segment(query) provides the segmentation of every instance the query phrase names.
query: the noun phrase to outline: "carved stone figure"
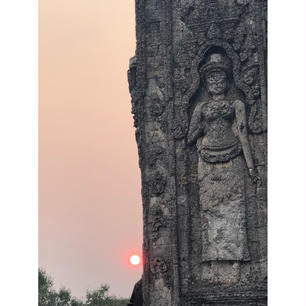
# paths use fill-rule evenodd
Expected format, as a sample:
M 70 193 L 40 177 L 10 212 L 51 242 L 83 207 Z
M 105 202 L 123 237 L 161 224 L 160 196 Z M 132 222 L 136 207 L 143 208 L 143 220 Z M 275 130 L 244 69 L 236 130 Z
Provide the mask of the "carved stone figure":
M 202 242 L 202 261 L 229 261 L 235 264 L 239 261 L 249 261 L 249 255 L 247 237 L 245 183 L 245 173 L 247 172 L 255 183 L 259 179 L 255 173 L 254 164 L 248 139 L 246 113 L 244 102 L 238 99 L 238 90 L 233 81 L 231 61 L 223 53 L 211 53 L 205 60 L 200 71 L 204 93 L 199 99 L 192 115 L 188 135 L 188 144 L 196 142 L 198 157 L 198 172 L 199 196 L 203 223 Z

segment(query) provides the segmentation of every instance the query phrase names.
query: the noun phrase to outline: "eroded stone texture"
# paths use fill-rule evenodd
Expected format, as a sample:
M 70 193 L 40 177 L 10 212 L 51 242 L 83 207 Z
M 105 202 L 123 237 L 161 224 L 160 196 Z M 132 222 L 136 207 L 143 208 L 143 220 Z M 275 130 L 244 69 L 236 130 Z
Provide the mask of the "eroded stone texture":
M 239 305 L 266 305 L 266 245 L 267 241 L 266 168 L 266 0 L 136 0 L 136 32 L 137 42 L 136 55 L 131 60 L 128 74 L 142 179 L 142 188 L 144 232 L 143 254 L 144 258 L 144 270 L 142 282 L 144 306 Z

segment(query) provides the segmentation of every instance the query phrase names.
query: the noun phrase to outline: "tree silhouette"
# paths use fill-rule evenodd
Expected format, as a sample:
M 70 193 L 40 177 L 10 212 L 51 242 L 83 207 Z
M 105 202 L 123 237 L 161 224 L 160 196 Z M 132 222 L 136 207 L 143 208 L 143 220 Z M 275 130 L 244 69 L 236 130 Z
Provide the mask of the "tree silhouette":
M 53 288 L 53 282 L 50 276 L 47 275 L 46 271 L 39 269 L 38 273 L 39 281 L 39 306 L 126 306 L 128 303 L 128 299 L 124 299 L 118 298 L 109 294 L 109 286 L 105 284 L 101 285 L 97 290 L 87 291 L 86 298 L 86 302 L 84 302 L 71 296 L 71 293 L 69 289 L 61 288 L 57 293 Z

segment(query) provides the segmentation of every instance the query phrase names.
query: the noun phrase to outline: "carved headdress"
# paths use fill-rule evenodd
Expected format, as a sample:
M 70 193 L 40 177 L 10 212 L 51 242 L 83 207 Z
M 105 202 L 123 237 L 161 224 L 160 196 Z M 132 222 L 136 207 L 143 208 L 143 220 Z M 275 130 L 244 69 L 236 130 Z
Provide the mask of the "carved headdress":
M 200 71 L 201 77 L 209 72 L 217 70 L 222 70 L 228 74 L 228 75 L 231 73 L 232 67 L 231 61 L 224 55 L 220 53 L 213 53 L 208 56 L 208 57 L 204 64 L 200 67 Z

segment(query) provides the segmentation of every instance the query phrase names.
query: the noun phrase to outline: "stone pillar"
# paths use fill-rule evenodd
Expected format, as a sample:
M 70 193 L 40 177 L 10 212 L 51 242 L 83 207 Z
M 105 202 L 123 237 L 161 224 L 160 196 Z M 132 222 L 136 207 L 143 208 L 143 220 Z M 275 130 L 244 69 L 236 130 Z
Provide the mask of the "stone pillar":
M 137 42 L 136 55 L 131 60 L 128 74 L 139 155 L 142 183 L 144 237 L 143 246 L 144 268 L 142 282 L 144 306 L 239 305 L 266 305 L 267 224 L 266 211 L 266 115 L 266 4 L 266 0 L 136 0 L 136 34 Z

